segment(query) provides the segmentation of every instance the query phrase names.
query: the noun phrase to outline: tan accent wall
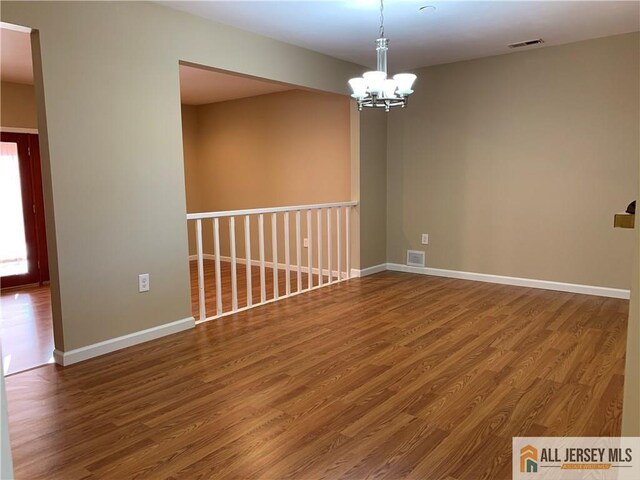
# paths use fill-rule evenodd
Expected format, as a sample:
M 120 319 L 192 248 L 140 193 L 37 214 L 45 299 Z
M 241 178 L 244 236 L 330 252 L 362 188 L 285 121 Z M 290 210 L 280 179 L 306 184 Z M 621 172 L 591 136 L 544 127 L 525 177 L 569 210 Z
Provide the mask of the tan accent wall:
M 346 79 L 361 73 L 361 67 L 320 54 L 179 12 L 150 2 L 2 2 L 2 21 L 39 29 L 42 88 L 38 98 L 43 115 L 39 115 L 41 138 L 46 201 L 49 211 L 47 226 L 51 264 L 54 319 L 63 325 L 63 338 L 56 338 L 56 348 L 66 351 L 179 320 L 191 316 L 188 263 L 185 184 L 181 128 L 178 61 L 185 61 L 330 92 L 347 94 Z M 137 293 L 137 274 L 150 273 L 151 292 Z
M 35 90 L 33 85 L 26 85 L 3 81 L 0 85 L 0 103 L 1 107 L 0 114 L 0 123 L 1 127 L 10 128 L 38 129 L 35 96 Z
M 202 211 L 200 205 L 200 193 L 198 177 L 199 173 L 198 137 L 198 107 L 190 105 L 182 105 L 181 109 L 182 121 L 183 149 L 186 202 L 186 208 L 189 213 Z M 189 254 L 195 254 L 196 250 L 196 245 L 193 225 L 188 225 L 189 229 L 188 242 L 189 240 Z
M 631 286 L 632 254 L 635 240 L 633 232 L 612 228 L 613 214 L 621 211 L 638 196 L 639 122 L 639 33 L 635 33 L 421 69 L 410 105 L 405 110 L 391 112 L 388 127 L 388 262 L 404 263 L 407 248 L 425 250 L 428 267 L 627 289 Z M 425 247 L 420 244 L 420 233 L 429 233 L 430 244 Z
M 347 96 L 298 90 L 282 92 L 194 107 L 183 106 L 185 173 L 188 212 L 201 212 L 312 204 L 346 201 L 351 199 L 350 102 Z M 244 218 L 238 217 L 236 221 L 237 258 L 245 258 Z M 221 254 L 230 256 L 228 219 L 221 219 Z M 278 262 L 284 264 L 284 214 L 279 214 Z M 257 217 L 251 217 L 252 259 L 258 260 L 258 234 Z M 265 216 L 266 260 L 272 262 L 271 217 Z M 204 253 L 213 253 L 211 221 L 205 221 L 204 228 Z M 293 262 L 295 249 L 295 216 L 290 214 L 290 242 Z M 336 211 L 332 213 L 333 235 L 333 267 L 337 266 L 336 247 Z M 190 254 L 195 254 L 195 223 L 189 222 Z M 312 242 L 317 239 L 317 220 L 314 214 L 312 225 Z M 306 237 L 306 213 L 301 216 L 302 237 Z M 323 213 L 323 229 L 326 236 L 327 218 Z M 303 265 L 307 265 L 306 252 L 302 251 Z M 327 243 L 323 247 L 326 267 Z M 344 243 L 344 226 L 341 235 Z
M 187 212 L 191 213 L 201 211 L 200 189 L 199 191 L 200 182 L 198 177 L 199 173 L 198 136 L 199 131 L 198 126 L 198 107 L 190 105 L 182 105 L 181 111 L 182 117 L 183 146 L 184 166 L 185 172 L 186 200 Z
M 196 107 L 198 123 L 198 208 L 202 211 L 211 211 L 345 201 L 350 198 L 350 166 L 349 99 L 345 96 L 295 90 L 205 105 Z

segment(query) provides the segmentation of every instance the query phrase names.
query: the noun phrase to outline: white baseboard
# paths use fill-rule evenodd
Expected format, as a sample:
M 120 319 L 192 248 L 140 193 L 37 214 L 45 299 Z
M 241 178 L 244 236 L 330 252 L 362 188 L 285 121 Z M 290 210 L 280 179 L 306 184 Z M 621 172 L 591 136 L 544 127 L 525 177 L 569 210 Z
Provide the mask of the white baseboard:
M 393 263 L 386 263 L 358 270 L 359 269 L 351 269 L 351 277 L 363 277 L 388 270 L 460 279 L 534 288 L 615 298 L 630 299 L 630 290 L 596 286 L 576 284 L 534 279 L 487 274 L 425 267 L 416 267 Z M 211 254 L 204 254 L 205 259 L 212 260 L 216 257 Z M 252 266 L 259 266 L 260 262 L 252 259 Z M 286 265 L 278 263 L 278 269 L 284 270 Z M 268 268 L 272 268 L 273 262 L 264 262 Z M 229 257 L 221 256 L 221 261 L 230 261 Z M 237 259 L 238 264 L 245 264 L 245 259 Z M 312 268 L 314 274 L 318 274 L 318 268 Z M 328 269 L 323 269 L 323 275 L 328 275 Z M 307 267 L 301 267 L 304 273 L 308 272 Z M 189 260 L 195 260 L 197 256 L 191 255 Z M 337 276 L 337 271 L 333 270 L 334 276 Z M 291 266 L 292 271 L 298 267 Z
M 215 260 L 215 255 L 204 253 L 202 257 L 206 260 Z M 231 262 L 231 257 L 220 255 L 220 262 Z M 236 258 L 236 263 L 242 265 L 246 265 L 246 260 L 243 258 Z M 286 264 L 282 263 L 277 263 L 277 270 L 286 270 Z M 252 259 L 251 264 L 252 267 L 260 267 L 260 261 Z M 289 267 L 291 272 L 297 271 L 297 265 L 291 263 Z M 273 268 L 273 262 L 265 261 L 265 268 Z M 197 255 L 189 255 L 189 261 L 193 261 L 197 260 Z M 312 272 L 315 276 L 319 273 L 319 269 L 313 266 Z M 323 276 L 329 276 L 329 271 L 327 268 L 323 268 Z M 305 266 L 301 266 L 301 272 L 308 273 L 309 269 Z M 338 271 L 332 269 L 333 277 L 338 277 Z M 354 272 L 359 272 L 359 270 L 351 269 L 352 274 L 351 277 L 360 275 L 354 275 Z M 344 270 L 343 272 L 343 278 L 345 275 Z
M 215 260 L 215 255 L 213 254 L 203 253 L 203 258 L 206 260 Z M 197 255 L 189 255 L 189 261 L 192 261 L 197 260 Z M 225 257 L 221 257 L 221 261 L 223 258 Z
M 189 317 L 177 321 L 111 339 L 76 349 L 64 352 L 55 349 L 53 354 L 55 362 L 60 365 L 66 366 L 128 347 L 182 331 L 195 327 L 195 321 L 193 317 Z
M 432 268 L 428 267 L 416 267 L 392 263 L 387 263 L 387 269 L 389 270 L 452 278 L 518 286 L 574 293 L 625 299 L 630 299 L 630 291 L 628 290 L 586 285 L 566 283 L 551 281 L 477 273 Z
M 356 274 L 352 276 L 363 277 L 385 271 L 387 270 L 387 264 L 380 264 L 374 266 L 365 268 L 360 270 L 351 270 Z

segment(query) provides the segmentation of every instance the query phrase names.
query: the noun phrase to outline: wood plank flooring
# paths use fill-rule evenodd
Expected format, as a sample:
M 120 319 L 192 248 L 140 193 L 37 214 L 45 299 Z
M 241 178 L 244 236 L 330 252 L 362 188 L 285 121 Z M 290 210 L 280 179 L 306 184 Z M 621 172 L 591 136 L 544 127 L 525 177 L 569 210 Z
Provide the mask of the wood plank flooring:
M 205 281 L 205 301 L 207 316 L 215 316 L 216 308 L 215 261 L 206 259 L 203 262 Z M 221 278 L 222 308 L 223 312 L 232 312 L 231 262 L 221 261 Z M 236 264 L 236 270 L 238 307 L 241 308 L 247 305 L 247 294 L 246 267 L 242 264 Z M 195 318 L 199 319 L 199 300 L 197 263 L 194 259 L 190 264 L 191 293 L 192 303 L 192 312 Z M 251 269 L 251 297 L 254 305 L 260 303 L 261 294 L 260 285 L 260 267 L 253 265 Z M 273 269 L 265 267 L 265 294 L 266 300 L 274 299 L 274 288 Z M 278 269 L 278 288 L 280 298 L 286 294 L 286 278 L 284 270 Z M 293 268 L 290 272 L 290 292 L 297 292 L 297 272 Z M 302 289 L 308 288 L 308 276 L 305 272 L 301 273 Z M 312 278 L 312 285 L 318 285 L 319 277 L 316 273 Z M 328 282 L 328 275 L 323 275 L 323 283 Z
M 512 435 L 619 435 L 628 301 L 599 297 L 390 272 L 386 272 L 301 295 L 201 325 L 197 328 L 62 369 L 53 364 L 6 378 L 16 478 L 21 479 L 206 479 L 210 478 L 317 479 L 403 478 L 424 479 L 509 479 Z
M 10 374 L 54 362 L 52 358 L 54 347 L 50 290 L 49 285 L 2 289 L 0 297 L 0 338 L 2 346 L 5 374 Z

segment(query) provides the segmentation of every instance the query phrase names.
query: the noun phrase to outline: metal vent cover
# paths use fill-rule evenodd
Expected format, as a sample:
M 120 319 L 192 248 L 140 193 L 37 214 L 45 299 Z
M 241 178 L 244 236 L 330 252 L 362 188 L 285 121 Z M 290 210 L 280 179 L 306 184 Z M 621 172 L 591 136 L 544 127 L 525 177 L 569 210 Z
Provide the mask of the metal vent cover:
M 519 42 L 513 43 L 508 45 L 508 47 L 513 49 L 515 48 L 519 48 L 529 46 L 538 45 L 544 43 L 544 40 L 540 38 L 536 39 Z
M 425 267 L 425 252 L 421 251 L 411 250 L 407 250 L 406 264 L 410 266 Z

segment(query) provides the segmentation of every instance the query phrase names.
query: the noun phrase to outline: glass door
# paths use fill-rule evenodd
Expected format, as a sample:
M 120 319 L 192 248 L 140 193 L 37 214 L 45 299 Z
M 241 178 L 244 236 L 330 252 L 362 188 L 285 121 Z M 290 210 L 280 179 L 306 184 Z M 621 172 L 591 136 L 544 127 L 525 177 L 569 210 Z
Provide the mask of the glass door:
M 39 282 L 36 227 L 35 226 L 35 206 L 33 194 L 33 188 L 28 135 L 20 134 L 2 133 L 0 147 L 0 286 L 7 287 Z

